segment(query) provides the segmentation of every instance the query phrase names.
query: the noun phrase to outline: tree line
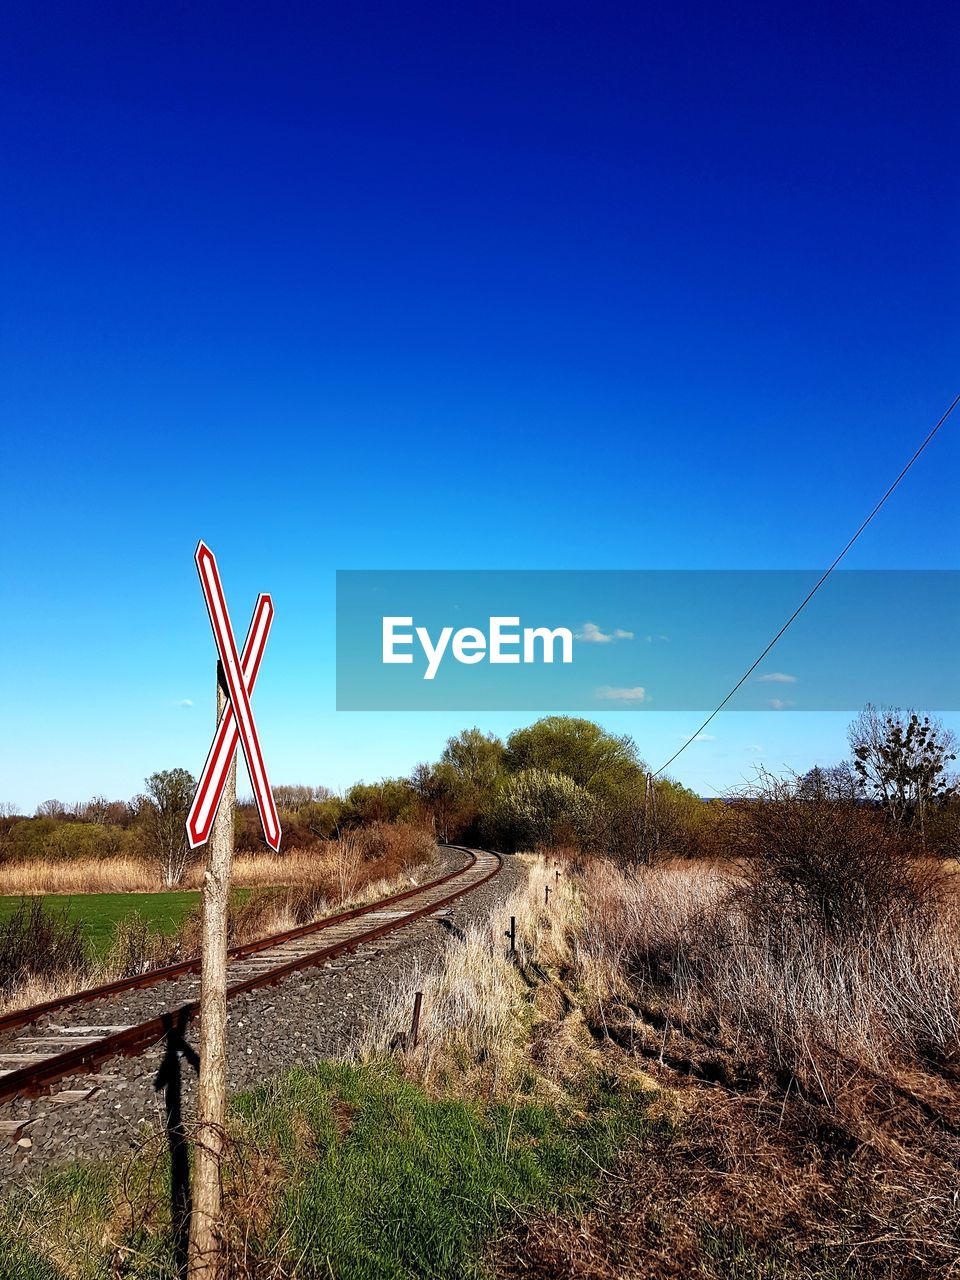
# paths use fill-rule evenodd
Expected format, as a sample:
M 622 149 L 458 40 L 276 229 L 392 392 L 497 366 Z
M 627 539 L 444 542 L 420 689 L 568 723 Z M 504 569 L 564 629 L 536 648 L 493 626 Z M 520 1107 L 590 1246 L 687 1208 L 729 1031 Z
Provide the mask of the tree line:
M 82 803 L 68 804 L 53 798 L 40 804 L 31 818 L 18 814 L 7 804 L 0 813 L 0 862 L 100 860 L 123 857 L 146 859 L 158 865 L 165 887 L 173 887 L 182 879 L 189 857 L 183 825 L 197 782 L 185 768 L 156 771 L 145 780 L 145 791 L 128 800 L 108 800 L 101 795 Z
M 645 863 L 656 857 L 726 856 L 735 843 L 736 807 L 762 802 L 770 780 L 726 799 L 706 800 L 673 780 L 652 777 L 631 736 L 611 734 L 589 719 L 550 715 L 501 739 L 472 727 L 448 739 L 437 762 L 418 764 L 409 775 L 356 784 L 339 794 L 323 786 L 281 785 L 273 789 L 289 849 L 329 840 L 357 827 L 403 822 L 427 828 L 441 841 L 486 844 L 506 852 L 547 845 L 610 857 L 624 863 Z M 889 831 L 934 853 L 956 854 L 959 826 L 954 735 L 934 718 L 915 711 L 866 707 L 849 728 L 850 758 L 829 767 L 819 765 L 787 784 L 797 799 L 866 809 L 881 819 Z M 108 801 L 101 796 L 75 807 L 48 800 L 29 818 L 7 812 L 0 816 L 0 860 L 103 858 L 124 855 L 148 858 L 160 867 L 165 885 L 178 884 L 189 860 L 183 825 L 196 782 L 187 770 L 176 768 L 151 774 L 142 793 L 129 801 Z M 237 851 L 253 852 L 263 848 L 255 807 L 251 801 L 237 805 Z

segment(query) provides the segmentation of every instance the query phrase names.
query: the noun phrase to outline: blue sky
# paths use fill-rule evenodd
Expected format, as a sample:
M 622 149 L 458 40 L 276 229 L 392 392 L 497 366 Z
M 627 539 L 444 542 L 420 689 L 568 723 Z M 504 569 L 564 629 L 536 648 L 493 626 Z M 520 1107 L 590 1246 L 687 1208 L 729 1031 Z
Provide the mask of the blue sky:
M 143 7 L 33 3 L 10 8 L 0 58 L 5 102 L 0 114 L 4 489 L 0 520 L 8 604 L 0 647 L 0 798 L 29 808 L 48 796 L 131 795 L 153 768 L 203 764 L 212 722 L 212 645 L 191 555 L 200 536 L 217 551 L 237 629 L 243 631 L 258 590 L 272 591 L 278 613 L 254 703 L 273 780 L 344 783 L 408 770 L 468 720 L 502 732 L 533 716 L 334 712 L 334 572 L 339 568 L 813 568 L 828 562 L 957 391 L 957 103 L 952 87 L 959 24 L 946 5 L 735 6 L 489 5 L 470 13 L 459 6 Z M 848 559 L 849 568 L 957 568 L 958 423 L 949 424 Z M 674 775 L 705 793 L 737 783 L 757 760 L 800 768 L 843 755 L 846 714 L 726 714 L 675 764 Z M 637 732 L 641 753 L 658 764 L 694 726 L 690 715 L 606 715 L 605 724 Z

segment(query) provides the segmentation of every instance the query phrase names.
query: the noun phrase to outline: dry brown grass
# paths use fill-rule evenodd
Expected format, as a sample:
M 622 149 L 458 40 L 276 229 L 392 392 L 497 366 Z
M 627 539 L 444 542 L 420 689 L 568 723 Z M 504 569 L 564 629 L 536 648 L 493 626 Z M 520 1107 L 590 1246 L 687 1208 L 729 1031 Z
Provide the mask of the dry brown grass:
M 564 1033 L 573 1044 L 585 1024 L 606 1070 L 615 1075 L 640 1065 L 659 1083 L 663 1124 L 608 1172 L 597 1208 L 580 1218 L 547 1215 L 525 1224 L 496 1250 L 496 1270 L 502 1276 L 610 1280 L 615 1277 L 810 1280 L 959 1277 L 960 1075 L 957 1068 L 960 998 L 960 911 L 955 886 L 940 883 L 935 902 L 907 875 L 890 882 L 910 889 L 869 903 L 870 932 L 831 917 L 843 895 L 834 894 L 830 912 L 800 911 L 790 895 L 757 893 L 749 868 L 678 863 L 627 873 L 607 863 L 593 863 L 580 876 L 572 943 L 555 951 L 562 989 L 583 1007 L 557 1002 L 552 1026 L 534 1025 L 530 1049 L 539 1068 L 564 1080 Z M 853 907 L 863 917 L 863 895 Z
M 548 972 L 569 961 L 574 943 L 580 896 L 565 873 L 557 880 L 555 860 L 541 856 L 518 855 L 528 870 L 526 886 L 509 898 L 490 918 L 450 937 L 438 964 L 427 968 L 416 966 L 385 993 L 379 1013 L 372 1021 L 359 1052 L 361 1057 L 376 1057 L 399 1048 L 405 1052 L 408 1070 L 427 1086 L 468 1097 L 479 1092 L 488 1097 L 508 1093 L 527 1058 L 532 1011 L 531 993 L 537 990 L 550 1007 L 544 1012 L 551 1017 L 557 994 L 541 984 Z M 419 1042 L 415 1051 L 406 1051 L 415 992 L 423 992 Z M 511 958 L 505 932 L 511 916 L 516 918 L 517 953 Z M 550 901 L 546 904 L 544 889 L 551 886 Z
M 919 1062 L 940 1070 L 952 1070 L 960 1040 L 960 902 L 954 890 L 944 888 L 938 901 L 875 916 L 870 931 L 833 930 L 815 912 L 799 909 L 794 902 L 756 897 L 754 884 L 733 873 L 686 864 L 647 868 L 628 875 L 606 862 L 585 870 L 582 942 L 577 955 L 579 985 L 588 993 L 593 1018 L 616 1017 L 612 1004 L 632 1009 L 641 1035 L 676 1028 L 758 1070 L 768 1066 L 831 1098 L 843 1080 L 860 1070 L 887 1071 Z
M 523 1224 L 496 1248 L 496 1275 L 536 1280 L 741 1280 L 949 1280 L 960 1274 L 956 1240 L 960 1223 L 954 1188 L 957 1160 L 939 1135 L 925 1144 L 876 1141 L 876 1125 L 853 1132 L 828 1111 L 795 1095 L 785 1098 L 712 1089 L 673 1077 L 650 1109 L 650 1118 L 662 1117 L 645 1141 L 628 1149 L 603 1181 L 597 1205 L 583 1216 L 543 1215 Z
M 352 892 L 374 878 L 391 877 L 431 856 L 436 845 L 431 834 L 411 824 L 380 824 L 343 834 L 339 839 L 319 842 L 310 848 L 295 848 L 283 853 L 238 854 L 233 863 L 233 884 L 242 888 L 301 887 L 324 887 L 335 900 L 346 900 Z M 147 860 L 120 856 L 101 859 L 11 862 L 0 865 L 0 894 L 14 896 L 70 895 L 92 893 L 159 892 L 164 890 L 160 868 Z M 196 863 L 189 866 L 178 889 L 198 889 L 202 886 L 203 865 Z
M 98 860 L 34 861 L 3 864 L 0 868 L 0 893 L 13 896 L 32 896 L 135 892 L 160 892 L 165 889 L 159 869 L 147 860 L 128 857 L 112 857 Z M 306 884 L 314 878 L 318 862 L 322 865 L 326 860 L 306 851 L 295 850 L 288 854 L 239 855 L 234 861 L 234 883 L 239 887 L 265 887 Z M 202 882 L 202 867 L 193 865 L 187 871 L 178 889 L 198 889 Z
M 94 860 L 81 859 L 55 862 L 38 860 L 0 865 L 0 893 L 13 896 L 160 891 L 163 887 L 159 871 L 144 860 L 127 857 L 113 857 L 108 859 Z

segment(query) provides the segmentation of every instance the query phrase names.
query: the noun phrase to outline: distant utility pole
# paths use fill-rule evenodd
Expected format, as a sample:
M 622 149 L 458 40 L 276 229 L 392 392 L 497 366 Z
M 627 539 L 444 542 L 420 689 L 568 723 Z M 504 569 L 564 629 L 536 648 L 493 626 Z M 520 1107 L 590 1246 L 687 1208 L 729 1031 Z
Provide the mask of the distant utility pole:
M 644 773 L 644 839 L 643 846 L 645 863 L 649 863 L 650 859 L 650 773 L 648 768 L 648 772 Z
M 226 1062 L 227 1036 L 226 999 L 227 929 L 231 873 L 234 849 L 237 761 L 234 753 L 208 842 L 208 862 L 203 885 L 198 1108 L 188 1274 L 191 1280 L 208 1280 L 222 1275 L 222 1189 L 221 1168 L 226 1112 Z M 217 722 L 222 718 L 229 702 L 222 664 L 217 662 Z

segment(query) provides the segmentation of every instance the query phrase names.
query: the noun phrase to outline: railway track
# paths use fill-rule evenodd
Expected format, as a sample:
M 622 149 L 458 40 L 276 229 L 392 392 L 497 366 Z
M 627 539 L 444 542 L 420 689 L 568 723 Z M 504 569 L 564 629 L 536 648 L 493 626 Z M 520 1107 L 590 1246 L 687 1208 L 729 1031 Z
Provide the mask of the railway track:
M 52 1087 L 74 1075 L 91 1075 L 112 1058 L 138 1055 L 173 1034 L 179 1039 L 199 1011 L 199 959 L 193 959 L 12 1013 L 0 1018 L 0 1103 L 49 1093 Z M 227 1000 L 278 983 L 297 971 L 332 963 L 412 923 L 439 912 L 460 897 L 490 880 L 499 871 L 503 861 L 498 854 L 449 846 L 467 855 L 467 864 L 432 881 L 370 904 L 231 949 L 228 959 Z M 130 994 L 157 987 L 156 1011 L 148 1019 L 127 1025 L 122 1020 Z M 81 1091 L 67 1089 L 51 1100 L 72 1101 Z

